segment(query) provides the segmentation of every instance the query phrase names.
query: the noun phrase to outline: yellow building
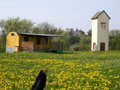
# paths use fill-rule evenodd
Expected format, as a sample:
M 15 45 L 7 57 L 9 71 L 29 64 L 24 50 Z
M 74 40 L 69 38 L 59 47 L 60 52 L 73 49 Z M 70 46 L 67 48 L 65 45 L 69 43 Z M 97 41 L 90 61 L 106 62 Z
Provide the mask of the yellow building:
M 6 37 L 6 52 L 11 52 L 26 51 L 53 51 L 62 50 L 63 48 L 62 42 L 52 42 L 52 38 L 55 37 L 61 37 L 58 35 L 45 34 L 41 34 L 25 33 L 9 32 Z

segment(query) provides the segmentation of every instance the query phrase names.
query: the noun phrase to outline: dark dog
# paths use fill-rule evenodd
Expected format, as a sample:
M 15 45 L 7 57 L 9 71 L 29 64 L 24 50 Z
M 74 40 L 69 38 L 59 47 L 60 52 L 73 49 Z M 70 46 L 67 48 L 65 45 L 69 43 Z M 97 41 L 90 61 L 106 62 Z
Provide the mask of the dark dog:
M 47 75 L 46 74 L 47 70 L 40 70 L 40 71 L 37 77 L 35 82 L 32 87 L 31 90 L 44 90 L 44 89 L 46 85 L 46 79 Z

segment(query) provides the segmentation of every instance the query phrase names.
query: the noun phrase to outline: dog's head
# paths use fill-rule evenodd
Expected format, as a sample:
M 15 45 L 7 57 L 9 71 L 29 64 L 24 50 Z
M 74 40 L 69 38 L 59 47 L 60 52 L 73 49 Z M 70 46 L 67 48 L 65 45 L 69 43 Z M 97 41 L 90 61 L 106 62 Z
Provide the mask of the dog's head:
M 41 74 L 44 75 L 42 74 L 46 75 L 47 73 L 47 69 L 40 69 L 39 72 L 39 74 Z
M 39 72 L 42 72 L 40 71 L 47 73 L 47 69 L 39 69 Z

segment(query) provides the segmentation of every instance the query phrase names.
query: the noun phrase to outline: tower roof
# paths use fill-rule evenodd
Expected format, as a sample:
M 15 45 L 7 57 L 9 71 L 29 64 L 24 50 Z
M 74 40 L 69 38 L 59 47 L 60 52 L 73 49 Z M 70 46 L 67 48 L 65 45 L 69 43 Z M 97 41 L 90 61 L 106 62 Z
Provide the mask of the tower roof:
M 104 11 L 100 11 L 95 14 L 91 19 L 93 20 L 98 18 L 102 13 L 104 13 L 109 17 L 107 18 L 111 19 L 109 15 L 103 10 Z

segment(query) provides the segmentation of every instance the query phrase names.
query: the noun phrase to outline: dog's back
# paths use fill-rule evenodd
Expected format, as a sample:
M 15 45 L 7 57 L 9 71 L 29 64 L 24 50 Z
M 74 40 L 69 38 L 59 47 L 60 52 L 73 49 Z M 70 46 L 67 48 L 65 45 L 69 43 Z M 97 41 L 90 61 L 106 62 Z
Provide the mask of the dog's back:
M 46 85 L 46 71 L 42 70 L 41 70 L 38 75 L 35 82 L 32 87 L 31 90 L 44 90 L 44 89 Z

